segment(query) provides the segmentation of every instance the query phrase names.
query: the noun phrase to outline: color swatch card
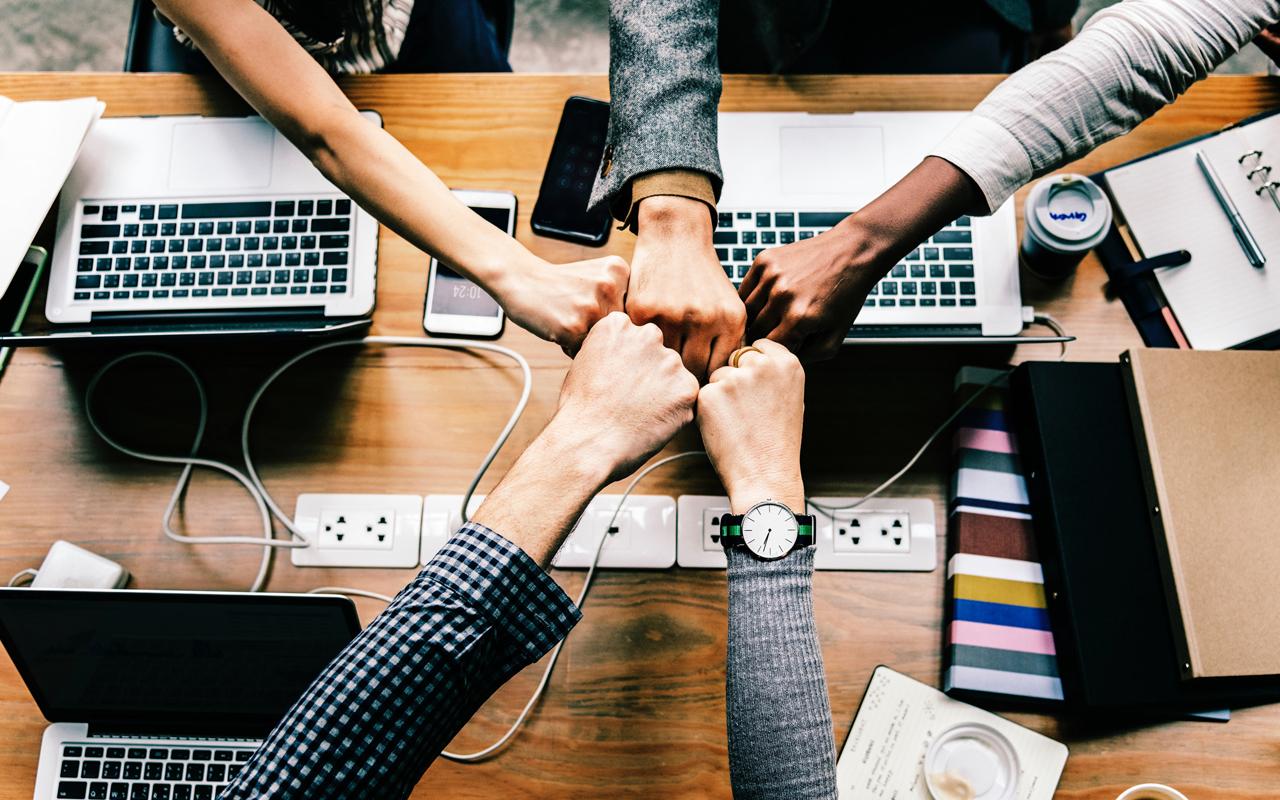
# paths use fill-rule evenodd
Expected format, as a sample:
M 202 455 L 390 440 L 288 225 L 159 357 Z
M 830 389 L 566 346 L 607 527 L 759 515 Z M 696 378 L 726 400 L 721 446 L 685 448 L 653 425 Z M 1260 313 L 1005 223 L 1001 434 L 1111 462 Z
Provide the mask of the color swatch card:
M 1044 578 L 1035 548 L 1026 488 L 1016 442 L 1006 418 L 1007 384 L 996 369 L 965 368 L 957 375 L 956 390 L 959 403 L 993 380 L 997 380 L 959 417 L 954 437 L 955 472 L 953 477 L 949 521 L 949 556 L 947 564 L 947 621 L 943 684 L 948 693 L 1007 696 L 1042 701 L 1062 701 L 1063 690 L 1044 592 Z
M 1017 786 L 1012 796 L 1018 800 L 1050 800 L 1063 771 L 1068 753 L 1066 746 L 998 716 L 953 699 L 924 684 L 881 665 L 874 672 L 836 766 L 839 797 L 843 800 L 931 800 L 926 781 L 948 778 L 964 784 L 962 774 L 946 776 L 925 773 L 938 764 L 936 745 L 952 736 L 958 725 L 983 732 L 1011 747 L 1014 757 L 1011 761 L 1010 786 Z M 986 785 L 952 785 L 957 797 L 989 796 L 994 790 Z M 985 783 L 992 773 L 979 767 L 970 774 Z

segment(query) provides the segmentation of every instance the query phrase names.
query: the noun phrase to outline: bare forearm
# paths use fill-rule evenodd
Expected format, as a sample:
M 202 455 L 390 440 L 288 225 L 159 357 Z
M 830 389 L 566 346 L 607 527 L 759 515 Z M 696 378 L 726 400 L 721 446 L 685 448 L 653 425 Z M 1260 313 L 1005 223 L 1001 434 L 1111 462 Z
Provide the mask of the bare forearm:
M 530 445 L 496 488 L 490 493 L 472 520 L 492 530 L 498 530 L 545 569 L 590 500 L 603 486 L 613 465 L 593 456 L 592 443 L 582 439 L 572 425 L 554 419 Z
M 446 184 L 390 134 L 362 118 L 331 77 L 293 39 L 276 20 L 251 0 L 159 0 L 157 6 L 187 33 L 228 82 L 262 115 L 306 155 L 329 180 L 356 200 L 359 205 L 416 246 L 439 257 L 492 291 L 514 270 L 537 263 L 526 249 L 467 209 L 450 192 Z
M 847 218 L 832 231 L 843 241 L 851 264 L 864 265 L 870 262 L 876 264 L 881 277 L 915 247 L 959 216 L 981 211 L 981 194 L 966 174 L 944 159 L 929 156 L 908 174 L 861 210 Z
M 472 279 L 493 290 L 506 274 L 515 269 L 531 267 L 536 259 L 527 249 L 461 204 L 439 177 L 387 132 L 354 114 L 337 115 L 326 125 L 320 141 L 312 144 L 309 156 L 324 175 L 387 226 L 419 248 L 442 259 Z

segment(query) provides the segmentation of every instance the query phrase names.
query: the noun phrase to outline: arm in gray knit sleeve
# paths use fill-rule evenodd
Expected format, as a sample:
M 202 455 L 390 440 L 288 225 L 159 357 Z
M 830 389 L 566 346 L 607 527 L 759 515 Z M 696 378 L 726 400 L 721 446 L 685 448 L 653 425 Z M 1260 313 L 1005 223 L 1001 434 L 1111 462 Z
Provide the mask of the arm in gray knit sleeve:
M 812 604 L 813 547 L 807 547 L 777 561 L 759 561 L 741 549 L 728 550 L 728 637 L 726 695 L 730 773 L 734 798 L 787 798 L 793 800 L 836 797 L 836 758 L 831 711 Z

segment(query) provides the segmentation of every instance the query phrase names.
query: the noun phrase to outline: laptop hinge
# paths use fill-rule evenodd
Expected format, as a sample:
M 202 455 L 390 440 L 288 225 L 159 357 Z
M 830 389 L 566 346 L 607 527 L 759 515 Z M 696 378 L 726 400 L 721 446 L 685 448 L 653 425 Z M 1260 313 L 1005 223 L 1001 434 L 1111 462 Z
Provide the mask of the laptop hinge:
M 940 338 L 964 336 L 982 336 L 982 328 L 980 324 L 911 324 L 873 325 L 856 324 L 851 327 L 846 335 L 848 339 L 903 337 L 936 337 Z
M 204 323 L 227 323 L 324 318 L 324 306 L 308 306 L 294 308 L 238 309 L 174 311 L 102 311 L 92 313 L 91 320 L 95 323 L 180 323 L 194 325 Z
M 260 740 L 270 732 L 272 725 L 260 723 L 225 723 L 203 724 L 116 722 L 100 722 L 88 724 L 88 735 L 94 737 L 104 737 L 162 739 L 167 738 L 182 739 L 221 740 L 229 739 Z

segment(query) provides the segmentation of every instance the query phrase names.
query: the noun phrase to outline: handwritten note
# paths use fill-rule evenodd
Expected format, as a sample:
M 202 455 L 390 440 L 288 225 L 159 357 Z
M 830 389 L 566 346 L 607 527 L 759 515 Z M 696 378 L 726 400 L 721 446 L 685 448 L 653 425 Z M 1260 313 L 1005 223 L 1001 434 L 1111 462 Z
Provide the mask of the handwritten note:
M 929 686 L 882 666 L 875 670 L 839 759 L 837 776 L 841 800 L 930 800 L 922 765 L 929 746 L 936 735 L 957 724 L 967 722 L 983 723 L 999 730 L 1012 744 L 1022 765 L 1016 797 L 1020 800 L 1050 800 L 1066 763 L 1066 746 L 983 710 L 952 699 Z

